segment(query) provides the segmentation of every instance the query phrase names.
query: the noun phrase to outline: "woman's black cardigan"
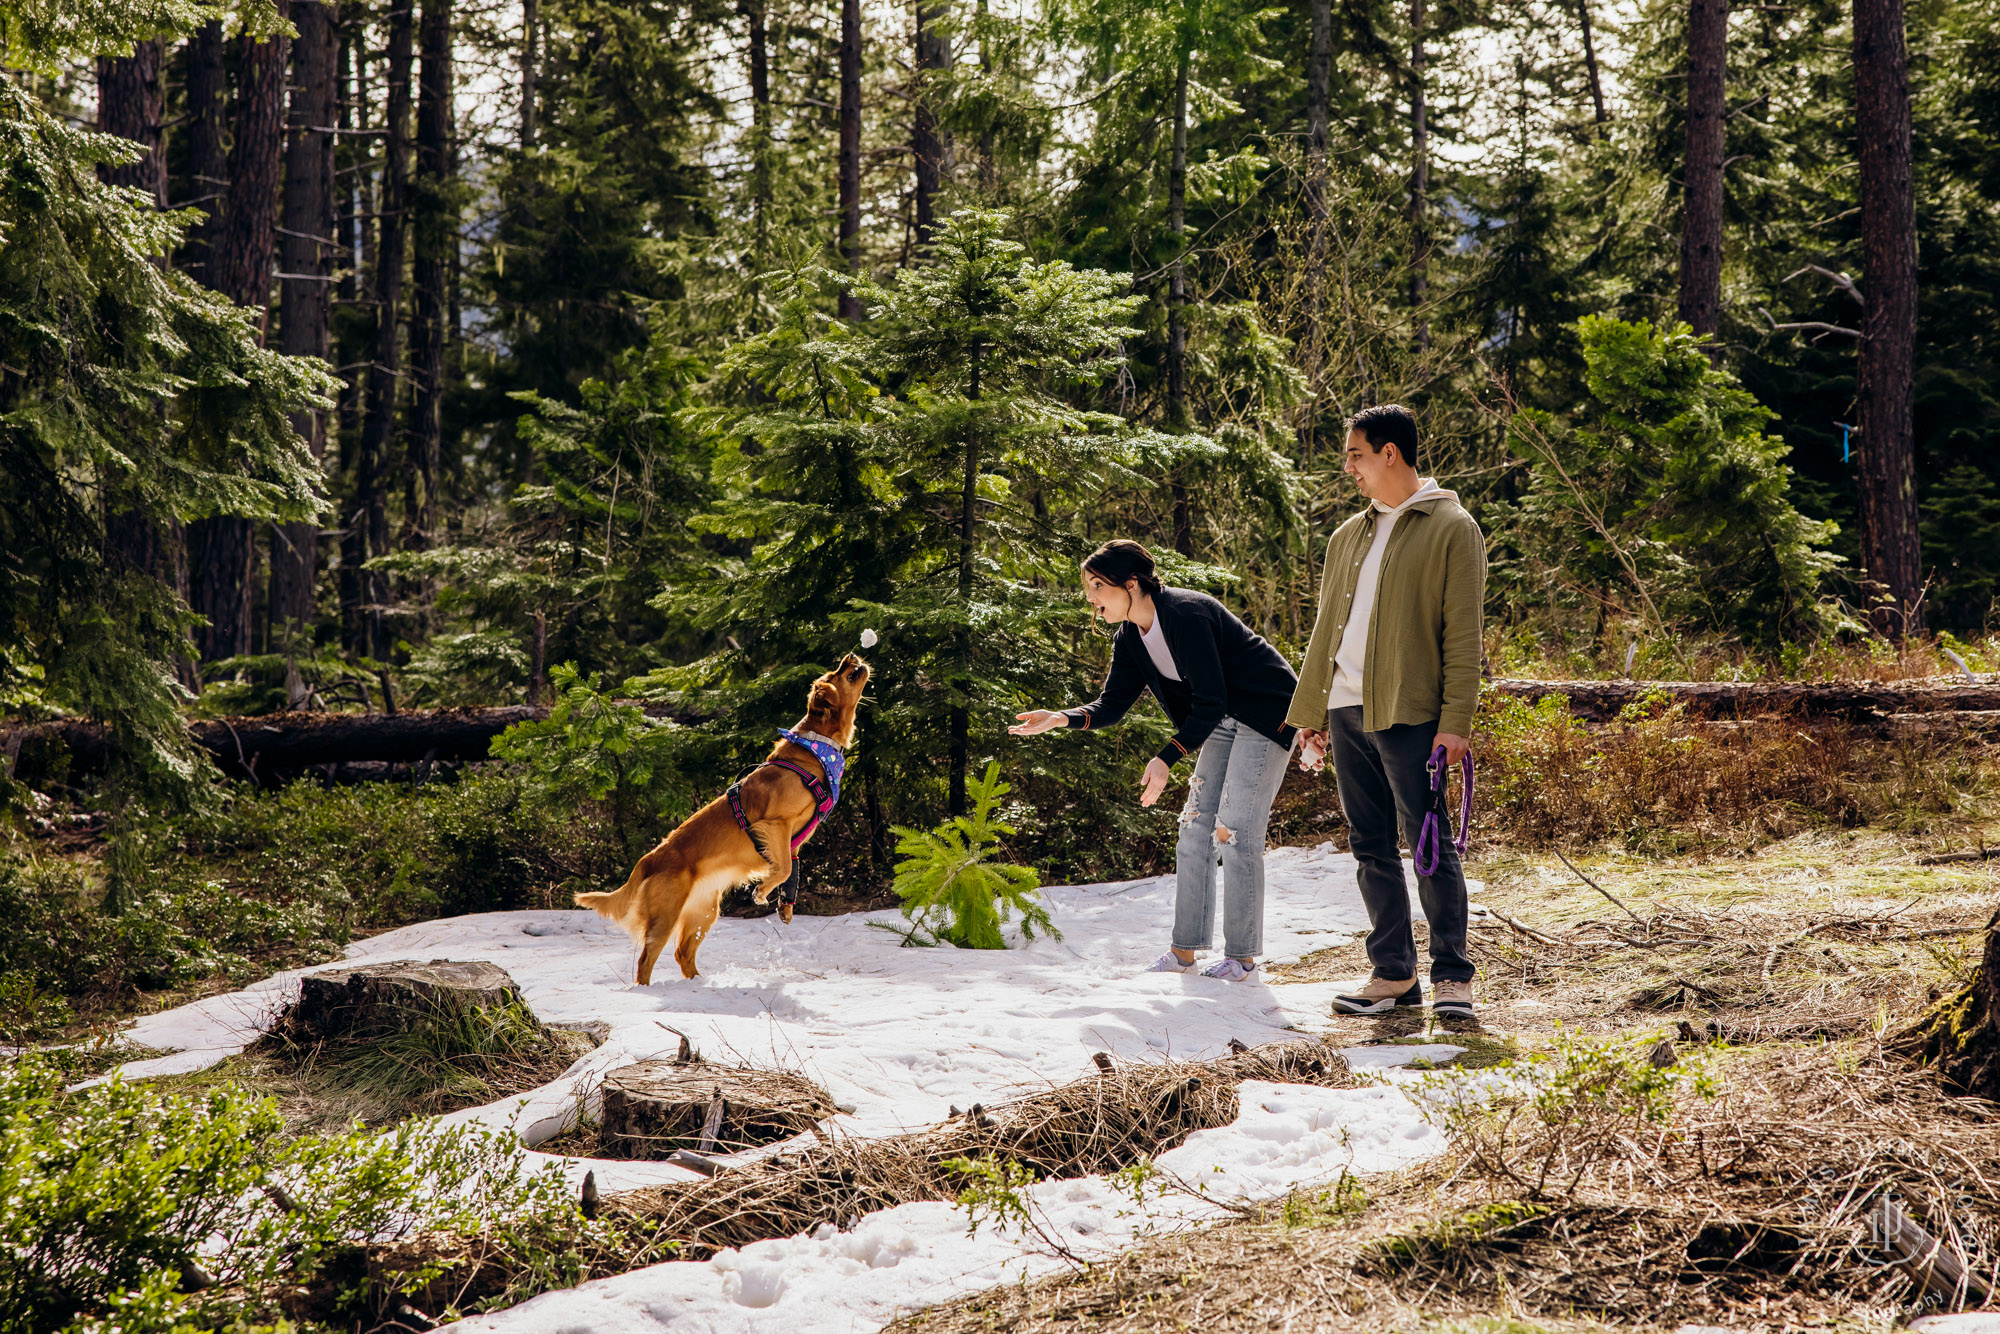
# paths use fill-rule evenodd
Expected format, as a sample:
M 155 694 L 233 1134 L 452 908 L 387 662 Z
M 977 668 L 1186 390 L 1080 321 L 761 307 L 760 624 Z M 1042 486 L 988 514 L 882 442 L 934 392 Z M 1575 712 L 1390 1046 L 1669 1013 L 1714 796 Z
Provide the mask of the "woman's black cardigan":
M 1152 599 L 1162 633 L 1181 681 L 1170 681 L 1156 670 L 1138 627 L 1127 620 L 1116 633 L 1110 669 L 1096 701 L 1065 712 L 1069 727 L 1089 729 L 1110 726 L 1120 720 L 1145 689 L 1150 688 L 1178 730 L 1158 755 L 1170 765 L 1199 749 L 1225 715 L 1288 749 L 1297 731 L 1285 722 L 1298 679 L 1279 652 L 1212 597 L 1194 590 L 1164 586 Z

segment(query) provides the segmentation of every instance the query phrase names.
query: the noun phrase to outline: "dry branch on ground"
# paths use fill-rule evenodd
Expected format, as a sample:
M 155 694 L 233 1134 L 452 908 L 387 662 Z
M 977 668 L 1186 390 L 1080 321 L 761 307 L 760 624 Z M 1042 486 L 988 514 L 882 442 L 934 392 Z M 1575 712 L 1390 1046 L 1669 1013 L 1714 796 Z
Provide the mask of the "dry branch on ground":
M 879 1139 L 826 1139 L 812 1147 L 724 1169 L 707 1178 L 603 1196 L 598 1214 L 640 1244 L 584 1258 L 584 1278 L 603 1277 L 666 1258 L 701 1259 L 760 1240 L 797 1235 L 825 1223 L 846 1227 L 860 1215 L 907 1203 L 955 1199 L 964 1183 L 949 1165 L 952 1160 L 991 1157 L 1020 1163 L 1039 1179 L 1083 1177 L 1109 1172 L 1178 1146 L 1194 1131 L 1229 1125 L 1239 1113 L 1238 1082 L 1249 1079 L 1346 1087 L 1355 1082 L 1338 1048 L 1321 1040 L 1248 1047 L 1212 1062 L 1105 1063 L 1098 1073 L 1057 1087 L 966 1111 L 927 1131 Z M 408 1297 L 420 1310 L 460 1307 L 505 1290 L 516 1277 L 505 1246 L 485 1238 L 424 1236 L 346 1256 L 335 1270 L 388 1289 L 433 1272 Z

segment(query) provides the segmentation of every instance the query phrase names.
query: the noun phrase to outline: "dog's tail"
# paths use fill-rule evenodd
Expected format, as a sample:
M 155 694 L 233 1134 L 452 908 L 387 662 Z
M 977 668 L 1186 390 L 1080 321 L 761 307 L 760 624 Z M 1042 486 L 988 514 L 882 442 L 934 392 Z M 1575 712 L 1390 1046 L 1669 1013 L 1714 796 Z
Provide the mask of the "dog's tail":
M 613 892 L 583 892 L 574 895 L 574 901 L 580 907 L 589 908 L 616 924 L 623 925 L 636 905 L 641 886 L 650 873 L 643 858 L 636 865 L 624 886 Z

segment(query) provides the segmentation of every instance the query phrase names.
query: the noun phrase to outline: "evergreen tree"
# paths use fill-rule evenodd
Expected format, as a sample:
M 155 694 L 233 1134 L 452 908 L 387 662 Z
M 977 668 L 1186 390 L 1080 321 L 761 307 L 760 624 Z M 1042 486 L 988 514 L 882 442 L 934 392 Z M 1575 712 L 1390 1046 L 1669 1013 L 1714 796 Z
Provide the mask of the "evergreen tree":
M 962 210 L 939 225 L 928 264 L 900 271 L 890 284 L 858 283 L 868 319 L 852 327 L 830 319 L 823 300 L 840 281 L 823 268 L 785 274 L 778 326 L 734 348 L 720 369 L 743 405 L 706 417 L 724 436 L 718 476 L 726 498 L 703 523 L 720 537 L 751 543 L 748 554 L 713 562 L 713 578 L 669 599 L 733 645 L 684 671 L 656 675 L 654 684 L 715 692 L 709 705 L 728 717 L 716 738 L 746 747 L 765 738 L 771 719 L 795 713 L 805 682 L 871 627 L 882 634 L 855 763 L 874 828 L 887 832 L 880 805 L 886 790 L 911 814 L 941 797 L 953 815 L 965 813 L 966 771 L 978 738 L 1000 736 L 1004 720 L 1029 697 L 1076 688 L 1072 634 L 1083 622 L 1072 563 L 1086 548 L 1050 516 L 1158 459 L 1164 441 L 1070 400 L 1118 369 L 1117 344 L 1136 299 L 1120 295 L 1123 279 L 1033 259 L 1005 234 L 1005 214 Z
M 196 768 L 179 722 L 173 661 L 190 650 L 191 616 L 183 599 L 151 570 L 134 567 L 107 534 L 107 507 L 158 527 L 219 515 L 261 520 L 313 518 L 322 508 L 318 471 L 287 414 L 320 405 L 333 383 L 312 363 L 266 351 L 257 333 L 261 312 L 235 307 L 161 264 L 193 220 L 188 212 L 158 213 L 151 193 L 101 182 L 97 169 L 131 165 L 140 153 L 133 143 L 68 126 L 7 73 L 0 77 L 0 363 L 0 495 L 0 692 L 15 708 L 72 711 L 108 722 L 132 771 L 189 796 Z M 207 13 L 192 6 L 116 4 L 54 14 L 39 7 L 0 6 L 0 31 L 11 63 L 41 70 L 100 56 L 129 57 L 136 43 L 200 22 Z M 277 15 L 255 6 L 245 16 L 252 32 L 273 32 Z
M 1512 439 L 1531 469 L 1521 501 L 1502 510 L 1492 532 L 1518 559 L 1504 564 L 1503 586 L 1525 602 L 1532 588 L 1551 592 L 1557 605 L 1596 616 L 1598 634 L 1614 628 L 1665 637 L 1688 627 L 1768 647 L 1821 628 L 1820 581 L 1835 561 L 1826 550 L 1833 525 L 1801 516 L 1789 500 L 1783 442 L 1763 433 L 1771 414 L 1709 361 L 1699 338 L 1684 324 L 1661 329 L 1591 315 L 1578 325 L 1589 396 L 1561 417 L 1529 408 L 1516 419 Z M 1626 625 L 1612 626 L 1606 613 L 1616 613 Z

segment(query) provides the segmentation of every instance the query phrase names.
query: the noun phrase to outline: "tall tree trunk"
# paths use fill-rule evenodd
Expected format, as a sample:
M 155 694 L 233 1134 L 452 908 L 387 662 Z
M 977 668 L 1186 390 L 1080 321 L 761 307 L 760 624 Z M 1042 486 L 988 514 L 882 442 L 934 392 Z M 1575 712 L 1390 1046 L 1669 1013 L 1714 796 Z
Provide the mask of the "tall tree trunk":
M 1426 58 L 1423 37 L 1426 14 L 1424 0 L 1410 0 L 1411 43 L 1411 132 L 1412 156 L 1410 198 L 1410 212 L 1413 234 L 1413 260 L 1410 281 L 1410 301 L 1416 320 L 1415 342 L 1420 349 L 1429 346 L 1429 325 L 1422 313 L 1427 298 L 1428 220 L 1428 136 L 1425 73 Z
M 227 98 L 225 37 L 220 19 L 199 27 L 188 41 L 186 87 L 188 136 L 186 193 L 177 205 L 198 207 L 206 217 L 189 231 L 179 268 L 209 286 L 209 251 L 219 242 L 227 178 L 226 133 Z
M 1186 335 L 1184 308 L 1186 300 L 1184 261 L 1187 107 L 1191 54 L 1184 49 L 1179 58 L 1175 86 L 1169 180 L 1168 224 L 1172 254 L 1169 269 L 1167 376 L 1167 418 L 1170 430 L 1184 429 L 1187 418 L 1185 371 Z M 1171 484 L 1173 507 L 1173 546 L 1182 556 L 1193 556 L 1193 501 L 1184 481 L 1176 477 Z
M 1301 457 L 1309 461 L 1313 457 L 1317 426 L 1316 400 L 1321 386 L 1325 342 L 1322 329 L 1324 298 L 1323 267 L 1328 220 L 1331 43 L 1332 31 L 1331 0 L 1312 0 L 1307 75 L 1306 203 L 1308 232 L 1304 273 L 1304 312 L 1300 342 L 1301 366 L 1312 392 L 1299 408 L 1299 440 Z
M 409 146 L 408 141 L 413 43 L 413 0 L 393 0 L 387 16 L 387 56 L 384 150 L 372 287 L 376 318 L 366 404 L 356 467 L 355 506 L 363 537 L 361 559 L 389 553 L 390 546 L 387 512 L 388 466 L 396 419 L 401 368 L 400 317 L 402 302 Z M 381 609 L 387 597 L 381 574 L 361 569 L 359 581 L 362 652 L 379 658 L 386 649 Z
M 1878 628 L 1896 636 L 1922 631 L 1922 577 L 1913 458 L 1912 384 L 1917 305 L 1911 115 L 1902 0 L 1854 0 L 1853 33 L 1861 222 L 1866 300 L 1858 358 L 1857 397 L 1862 552 L 1866 577 L 1891 599 L 1874 613 Z
M 1307 65 L 1307 87 L 1306 198 L 1308 215 L 1313 227 L 1313 244 L 1317 246 L 1326 216 L 1325 193 L 1327 186 L 1330 110 L 1331 33 L 1331 0 L 1311 0 L 1310 41 Z
M 166 163 L 162 139 L 164 100 L 162 73 L 163 42 L 158 38 L 138 43 L 130 57 L 99 57 L 96 68 L 98 99 L 97 127 L 100 132 L 130 140 L 141 148 L 142 154 L 134 163 L 121 167 L 99 167 L 99 176 L 107 183 L 137 189 L 149 196 L 158 208 L 167 203 Z
M 959 816 L 968 812 L 967 777 L 969 762 L 969 700 L 972 687 L 970 625 L 977 543 L 978 487 L 982 444 L 976 424 L 968 428 L 964 448 L 957 581 L 959 609 L 964 621 L 956 635 L 957 679 L 952 683 L 954 699 L 950 709 L 949 800 L 950 815 Z M 980 353 L 975 349 L 970 369 L 968 398 L 976 402 L 981 398 Z
M 421 9 L 419 87 L 416 123 L 416 178 L 411 192 L 413 297 L 409 339 L 413 397 L 405 522 L 411 548 L 422 549 L 431 545 L 438 519 L 442 472 L 442 412 L 448 276 L 458 227 L 449 175 L 453 48 L 451 0 L 423 0 Z
M 298 33 L 292 49 L 292 90 L 285 160 L 283 232 L 280 248 L 280 347 L 285 354 L 328 358 L 331 262 L 335 252 L 333 198 L 336 101 L 337 15 L 330 0 L 292 0 L 291 19 Z M 269 614 L 274 648 L 287 652 L 310 633 L 317 568 L 317 522 L 275 524 L 271 533 Z M 326 457 L 326 414 L 310 410 L 294 415 L 293 425 L 319 461 Z
M 1595 50 L 1589 0 L 1577 0 L 1587 79 L 1593 105 L 1594 123 L 1600 125 L 1606 123 L 1608 119 L 1600 72 Z
M 367 138 L 345 134 L 336 143 L 336 165 L 347 177 L 336 176 L 339 236 L 343 259 L 337 297 L 343 304 L 356 305 L 362 298 L 366 204 L 364 200 L 371 154 Z M 342 647 L 351 652 L 361 652 L 362 561 L 365 557 L 365 535 L 350 496 L 345 495 L 339 516 L 340 546 L 337 581 Z M 366 16 L 356 8 L 347 10 L 340 30 L 339 105 L 338 129 L 365 129 Z M 343 371 L 339 407 L 338 471 L 343 483 L 357 474 L 363 381 L 358 367 Z M 336 353 L 343 368 L 364 361 L 368 346 L 348 324 L 343 330 Z
M 128 166 L 98 168 L 105 183 L 141 190 L 160 208 L 167 204 L 167 172 L 163 144 L 164 86 L 162 78 L 163 41 L 156 39 L 137 44 L 131 57 L 100 57 L 97 63 L 98 131 L 132 141 L 142 149 L 142 155 Z M 108 485 L 104 519 L 108 560 L 114 568 L 129 569 L 157 579 L 183 599 L 188 595 L 184 532 L 178 521 L 160 522 L 138 508 L 122 483 L 114 481 Z
M 978 167 L 979 183 L 983 198 L 990 204 L 997 198 L 998 186 L 994 131 L 990 122 L 981 128 L 978 138 L 979 163 Z M 976 8 L 980 47 L 979 62 L 982 74 L 990 75 L 993 68 L 986 29 L 989 17 L 988 0 L 978 0 Z
M 838 244 L 841 261 L 850 273 L 859 270 L 861 94 L 862 38 L 860 0 L 843 0 L 839 68 L 839 137 L 838 160 L 839 221 Z M 858 320 L 862 313 L 859 298 L 849 291 L 841 294 L 838 312 L 843 319 Z
M 285 114 L 284 88 L 290 41 L 283 35 L 256 41 L 246 35 L 238 53 L 234 139 L 228 161 L 228 180 L 220 237 L 208 252 L 208 284 L 234 303 L 267 316 L 275 248 Z M 203 659 L 209 662 L 250 652 L 252 625 L 252 577 L 256 553 L 256 527 L 250 520 L 227 516 L 202 520 L 193 525 L 193 608 L 209 621 L 198 639 Z M 289 12 L 289 0 L 278 0 L 279 15 Z
M 936 226 L 936 196 L 942 184 L 950 178 L 949 140 L 938 124 L 929 75 L 951 68 L 950 42 L 938 26 L 946 11 L 936 0 L 920 0 L 916 8 L 912 150 L 914 161 L 914 216 L 918 245 L 927 245 Z
M 537 83 L 540 59 L 539 42 L 539 17 L 537 0 L 522 0 L 522 50 L 520 60 L 520 144 L 523 150 L 534 148 L 537 134 Z
M 1726 110 L 1726 71 L 1728 0 L 1689 0 L 1685 179 L 1679 315 L 1696 333 L 1711 340 L 1711 356 L 1719 353 L 1712 340 L 1719 327 L 1722 237 L 1724 121 Z
M 771 205 L 771 120 L 767 15 L 767 0 L 742 0 L 742 8 L 747 24 L 748 60 L 752 118 L 751 169 L 751 193 L 757 266 L 761 268 L 769 248 L 769 213 Z

